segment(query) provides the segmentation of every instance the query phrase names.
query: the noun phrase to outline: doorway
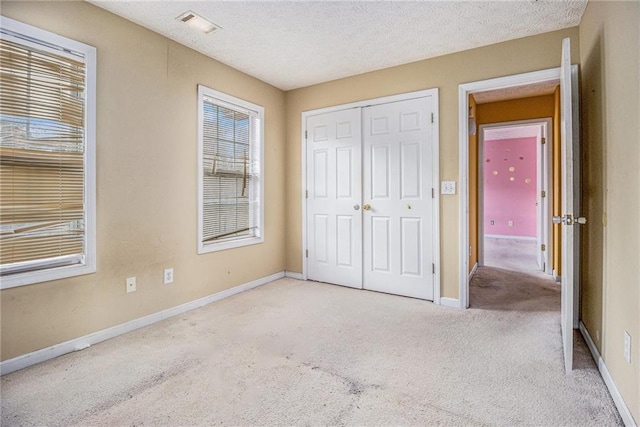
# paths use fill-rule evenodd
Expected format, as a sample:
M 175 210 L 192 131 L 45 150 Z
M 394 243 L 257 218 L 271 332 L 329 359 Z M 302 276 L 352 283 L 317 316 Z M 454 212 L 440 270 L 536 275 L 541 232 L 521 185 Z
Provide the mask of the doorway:
M 552 118 L 485 124 L 479 127 L 478 154 L 478 264 L 525 272 L 543 272 L 551 276 L 553 253 L 551 219 L 553 194 L 552 175 L 553 141 Z
M 304 159 L 303 185 L 305 189 L 303 224 L 304 248 L 303 277 L 307 279 L 435 301 L 439 299 L 439 277 L 438 200 L 435 189 L 438 178 L 437 90 L 429 90 L 303 113 L 304 145 Z
M 469 136 L 473 130 L 475 122 L 470 115 L 470 108 L 469 95 L 479 93 L 485 93 L 493 91 L 518 91 L 523 88 L 529 88 L 557 82 L 561 75 L 560 67 L 544 70 L 464 84 L 459 86 L 459 149 L 460 157 L 459 170 L 460 206 L 459 227 L 460 231 L 459 296 L 458 305 L 463 308 L 469 308 L 469 282 L 474 270 L 469 260 L 470 244 L 470 192 L 469 169 L 470 165 Z

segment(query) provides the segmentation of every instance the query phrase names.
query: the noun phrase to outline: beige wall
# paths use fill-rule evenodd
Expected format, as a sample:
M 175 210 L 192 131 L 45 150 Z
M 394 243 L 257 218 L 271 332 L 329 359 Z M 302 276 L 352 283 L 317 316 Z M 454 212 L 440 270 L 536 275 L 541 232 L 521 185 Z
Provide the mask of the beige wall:
M 638 424 L 640 421 L 640 176 L 640 2 L 596 2 L 590 0 L 580 26 L 580 43 L 582 79 L 582 212 L 590 221 L 581 229 L 582 249 L 582 320 L 597 344 L 609 371 Z M 626 362 L 623 356 L 623 333 L 626 329 L 632 336 L 632 350 L 631 363 Z
M 301 113 L 308 110 L 401 93 L 431 88 L 439 88 L 440 104 L 440 180 L 458 180 L 458 84 L 560 66 L 561 40 L 565 37 L 571 37 L 574 48 L 572 61 L 577 64 L 579 56 L 578 28 L 576 27 L 435 58 L 321 84 L 288 92 L 286 100 L 287 122 L 287 234 L 286 238 L 287 270 L 302 272 L 301 203 Z M 459 195 L 441 197 L 441 292 L 444 297 L 458 298 L 459 248 L 459 234 L 458 217 Z
M 96 47 L 98 68 L 97 103 L 97 229 L 98 273 L 90 275 L 9 289 L 1 291 L 2 359 L 7 359 L 90 333 L 284 270 L 285 185 L 284 156 L 284 93 L 277 89 L 85 2 L 2 2 L 2 15 L 60 34 Z M 265 107 L 265 244 L 197 256 L 197 87 L 200 83 Z M 170 285 L 162 285 L 162 272 L 165 267 L 174 267 L 175 281 Z M 125 277 L 137 276 L 137 293 L 125 294 Z

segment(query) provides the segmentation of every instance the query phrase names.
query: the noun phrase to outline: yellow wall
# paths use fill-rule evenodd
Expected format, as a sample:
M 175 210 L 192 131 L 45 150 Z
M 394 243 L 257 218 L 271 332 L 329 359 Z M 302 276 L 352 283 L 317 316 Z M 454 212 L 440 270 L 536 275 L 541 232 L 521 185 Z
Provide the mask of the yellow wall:
M 3 15 L 97 47 L 97 273 L 69 279 L 19 287 L 1 291 L 2 359 L 7 359 L 81 336 L 284 270 L 285 185 L 284 144 L 284 93 L 279 90 L 132 23 L 85 2 L 3 2 Z M 265 244 L 197 256 L 197 87 L 200 83 L 265 107 Z M 162 285 L 162 272 L 165 267 L 174 267 L 175 281 L 170 285 Z M 125 294 L 125 277 L 137 276 L 137 293 Z
M 478 241 L 478 207 L 478 181 L 480 178 L 478 175 L 478 154 L 479 156 L 478 144 L 479 128 L 477 128 L 476 133 L 469 136 L 469 183 L 468 187 L 469 195 L 469 247 L 470 245 L 468 265 L 469 267 L 469 272 L 471 272 L 478 261 L 478 252 L 479 248 Z M 477 120 L 477 105 L 474 97 L 470 93 L 469 98 L 470 116 L 476 118 L 476 125 L 479 127 Z
M 560 194 L 560 166 L 561 162 L 560 153 L 560 128 L 559 89 L 556 87 L 555 94 L 549 95 L 532 97 L 482 104 L 478 105 L 478 124 L 485 124 L 544 118 L 552 118 L 553 124 L 553 166 L 552 170 L 553 190 L 552 215 L 561 215 Z M 553 252 L 552 267 L 559 276 L 561 273 L 561 249 L 560 240 L 561 234 L 559 225 L 553 225 L 552 236 Z
M 287 163 L 287 234 L 286 238 L 287 270 L 302 272 L 301 202 L 301 112 L 309 110 L 395 94 L 431 88 L 439 88 L 440 102 L 440 180 L 458 180 L 458 85 L 464 83 L 560 66 L 561 40 L 565 37 L 571 37 L 574 46 L 578 46 L 578 28 L 575 27 L 439 57 L 294 90 L 287 93 L 286 104 L 287 123 Z M 452 196 L 442 196 L 440 208 L 441 228 L 441 294 L 445 297 L 458 298 L 459 278 L 459 194 Z M 576 47 L 573 52 L 572 62 L 578 63 L 579 51 Z
M 599 2 L 589 1 L 580 28 L 582 127 L 582 213 L 589 221 L 581 230 L 582 287 L 581 292 L 582 320 L 597 344 L 608 369 L 637 423 L 640 422 L 640 163 L 640 2 Z M 632 336 L 631 364 L 623 358 L 623 333 L 626 329 Z
M 496 123 L 512 121 L 524 120 L 553 117 L 554 112 L 553 95 L 545 95 L 511 100 L 487 103 L 478 105 L 478 123 L 483 124 Z

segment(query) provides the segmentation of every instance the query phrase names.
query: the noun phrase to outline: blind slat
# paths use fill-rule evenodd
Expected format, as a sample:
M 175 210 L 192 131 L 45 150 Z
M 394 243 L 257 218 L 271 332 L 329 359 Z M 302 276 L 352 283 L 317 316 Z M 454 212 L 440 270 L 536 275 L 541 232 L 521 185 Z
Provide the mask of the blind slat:
M 256 180 L 254 176 L 257 172 L 254 167 L 254 154 L 251 147 L 257 144 L 251 139 L 255 134 L 256 116 L 222 102 L 218 103 L 214 100 L 205 100 L 203 107 L 203 171 L 203 222 L 202 239 L 204 244 L 234 237 L 255 236 L 258 205 L 250 196 L 255 190 Z
M 0 42 L 0 174 L 0 261 L 3 273 L 43 268 L 65 260 L 75 262 L 83 257 L 85 249 L 85 202 L 84 198 L 85 172 L 84 144 L 85 82 L 85 63 L 3 39 Z

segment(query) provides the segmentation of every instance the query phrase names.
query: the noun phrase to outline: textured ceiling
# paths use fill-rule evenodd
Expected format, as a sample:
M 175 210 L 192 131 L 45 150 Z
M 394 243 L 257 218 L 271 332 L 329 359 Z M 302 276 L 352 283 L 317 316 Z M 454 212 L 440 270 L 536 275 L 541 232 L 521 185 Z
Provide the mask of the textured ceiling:
M 493 102 L 510 100 L 514 99 L 525 98 L 534 96 L 549 95 L 554 93 L 556 87 L 560 84 L 560 80 L 554 80 L 539 83 L 512 87 L 473 93 L 473 96 L 477 104 L 481 104 Z
M 579 25 L 587 0 L 436 1 L 99 1 L 90 2 L 284 90 L 296 88 L 486 45 Z M 174 19 L 189 9 L 219 25 L 224 29 L 208 34 L 200 33 Z

